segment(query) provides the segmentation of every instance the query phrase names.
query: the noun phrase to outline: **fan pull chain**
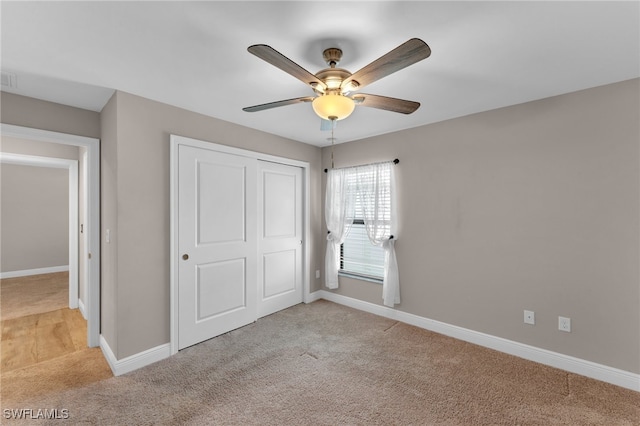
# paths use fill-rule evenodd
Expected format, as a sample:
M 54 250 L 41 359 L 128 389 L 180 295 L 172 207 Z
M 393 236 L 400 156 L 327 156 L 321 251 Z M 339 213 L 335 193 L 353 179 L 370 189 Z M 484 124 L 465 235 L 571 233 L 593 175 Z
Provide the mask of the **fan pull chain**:
M 336 118 L 334 117 L 329 117 L 331 121 L 331 167 L 333 170 L 334 166 L 334 144 L 335 140 L 334 135 L 334 130 L 336 122 Z
M 332 121 L 332 128 L 331 147 L 331 167 L 333 170 L 334 166 L 334 133 L 333 124 L 334 124 Z

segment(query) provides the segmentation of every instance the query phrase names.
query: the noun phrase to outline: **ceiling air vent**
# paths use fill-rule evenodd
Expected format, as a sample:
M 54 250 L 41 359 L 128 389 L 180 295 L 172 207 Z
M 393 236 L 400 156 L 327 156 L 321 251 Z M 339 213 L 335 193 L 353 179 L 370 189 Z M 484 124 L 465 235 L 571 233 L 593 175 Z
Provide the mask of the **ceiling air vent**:
M 6 72 L 1 72 L 1 84 L 2 88 L 16 88 L 17 86 L 17 77 L 15 74 Z

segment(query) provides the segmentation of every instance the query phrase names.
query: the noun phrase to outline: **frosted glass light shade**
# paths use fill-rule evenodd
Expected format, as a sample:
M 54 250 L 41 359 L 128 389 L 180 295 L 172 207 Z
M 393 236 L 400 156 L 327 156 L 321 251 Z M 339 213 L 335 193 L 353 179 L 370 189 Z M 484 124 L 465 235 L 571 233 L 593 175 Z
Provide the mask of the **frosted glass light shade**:
M 355 103 L 352 99 L 340 94 L 333 93 L 329 93 L 324 95 L 316 97 L 312 102 L 312 106 L 316 114 L 326 120 L 330 120 L 332 116 L 337 120 L 341 120 L 349 116 L 353 111 L 355 107 Z

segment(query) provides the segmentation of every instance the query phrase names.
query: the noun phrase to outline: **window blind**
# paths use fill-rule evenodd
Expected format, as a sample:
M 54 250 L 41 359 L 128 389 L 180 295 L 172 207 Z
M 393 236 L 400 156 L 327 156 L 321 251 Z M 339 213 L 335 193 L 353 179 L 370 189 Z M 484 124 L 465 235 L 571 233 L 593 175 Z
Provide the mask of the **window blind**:
M 349 233 L 341 247 L 340 270 L 344 272 L 374 278 L 382 278 L 384 273 L 384 250 L 380 247 L 374 246 L 369 240 L 363 223 L 354 223 L 351 227 Z

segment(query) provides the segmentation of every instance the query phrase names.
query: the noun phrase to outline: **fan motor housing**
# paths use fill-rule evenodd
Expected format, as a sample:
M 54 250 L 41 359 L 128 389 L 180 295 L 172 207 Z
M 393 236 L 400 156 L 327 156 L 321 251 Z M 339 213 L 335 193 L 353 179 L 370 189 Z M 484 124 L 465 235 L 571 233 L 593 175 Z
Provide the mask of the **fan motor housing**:
M 324 82 L 329 90 L 339 89 L 342 82 L 347 78 L 351 76 L 350 72 L 344 69 L 340 68 L 327 68 L 322 70 L 315 74 L 317 78 Z

